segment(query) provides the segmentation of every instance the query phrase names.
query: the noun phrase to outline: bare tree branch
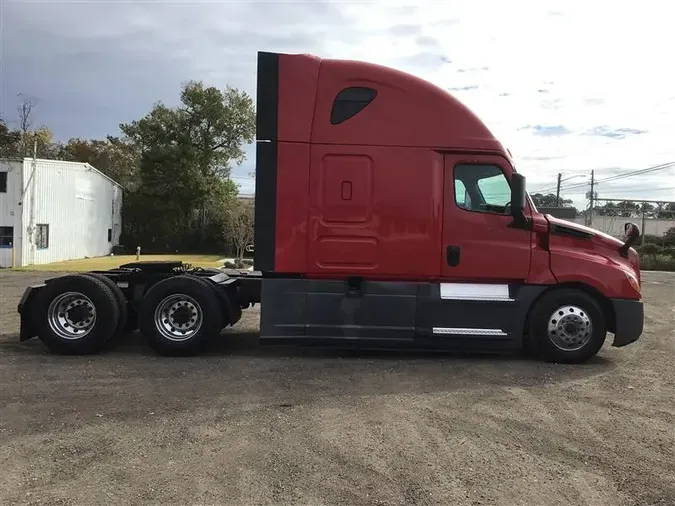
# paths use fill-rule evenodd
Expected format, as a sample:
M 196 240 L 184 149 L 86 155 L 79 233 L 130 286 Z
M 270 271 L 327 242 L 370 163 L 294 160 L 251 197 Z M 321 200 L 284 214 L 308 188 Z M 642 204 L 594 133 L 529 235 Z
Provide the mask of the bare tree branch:
M 230 231 L 231 237 L 235 247 L 236 258 L 241 261 L 247 246 L 253 242 L 254 236 L 254 205 L 238 201 L 231 209 Z

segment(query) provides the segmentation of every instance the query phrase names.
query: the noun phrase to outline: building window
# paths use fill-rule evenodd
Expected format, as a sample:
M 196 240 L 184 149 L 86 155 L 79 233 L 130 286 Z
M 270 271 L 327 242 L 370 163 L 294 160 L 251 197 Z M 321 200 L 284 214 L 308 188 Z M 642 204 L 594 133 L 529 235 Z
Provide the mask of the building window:
M 0 248 L 11 248 L 13 244 L 13 227 L 7 226 L 0 226 Z
M 107 238 L 108 242 L 112 242 L 112 230 L 110 227 L 107 231 Z
M 456 166 L 454 170 L 455 188 L 455 202 L 461 208 L 476 212 L 482 212 L 498 214 L 506 214 L 511 198 L 511 191 L 509 183 L 501 168 L 494 165 L 465 164 Z
M 5 193 L 7 192 L 7 188 L 8 172 L 4 171 L 0 173 L 0 193 Z
M 36 245 L 37 249 L 47 249 L 49 246 L 49 224 L 36 224 Z
M 377 91 L 371 88 L 359 87 L 350 87 L 344 89 L 338 93 L 333 103 L 330 120 L 333 125 L 339 124 L 354 116 L 361 111 L 373 101 L 377 95 Z

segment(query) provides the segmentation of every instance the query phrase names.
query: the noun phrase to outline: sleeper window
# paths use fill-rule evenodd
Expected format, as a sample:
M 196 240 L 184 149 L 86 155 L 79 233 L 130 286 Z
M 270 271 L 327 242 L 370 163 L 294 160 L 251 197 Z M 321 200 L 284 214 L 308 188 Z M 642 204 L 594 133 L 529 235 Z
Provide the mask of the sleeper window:
M 344 89 L 338 93 L 334 100 L 332 107 L 330 121 L 334 125 L 339 124 L 353 117 L 369 105 L 376 98 L 377 91 L 373 89 L 364 87 L 350 87 Z

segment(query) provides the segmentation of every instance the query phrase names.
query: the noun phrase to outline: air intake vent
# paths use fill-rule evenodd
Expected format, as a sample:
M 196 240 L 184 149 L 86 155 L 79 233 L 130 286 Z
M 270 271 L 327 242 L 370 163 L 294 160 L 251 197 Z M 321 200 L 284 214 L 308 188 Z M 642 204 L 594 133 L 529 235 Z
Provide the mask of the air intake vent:
M 557 224 L 551 224 L 551 233 L 555 235 L 563 236 L 572 237 L 579 239 L 591 239 L 595 234 L 581 230 L 563 225 Z

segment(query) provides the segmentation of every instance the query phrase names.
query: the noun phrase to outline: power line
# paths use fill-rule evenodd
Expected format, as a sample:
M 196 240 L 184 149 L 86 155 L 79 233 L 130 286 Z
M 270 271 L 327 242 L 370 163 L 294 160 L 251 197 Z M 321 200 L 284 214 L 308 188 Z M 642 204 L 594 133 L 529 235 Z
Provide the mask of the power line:
M 651 167 L 630 173 L 620 174 L 606 178 L 602 180 L 598 181 L 598 183 L 612 181 L 629 177 L 636 175 L 641 175 L 646 173 L 653 172 L 670 168 L 675 167 L 675 161 L 666 163 Z
M 596 184 L 614 181 L 630 177 L 667 169 L 675 167 L 675 161 L 665 163 L 653 166 L 647 168 L 611 176 L 595 181 Z M 560 189 L 565 190 L 588 186 L 588 183 L 572 184 Z
M 652 193 L 664 191 L 671 191 L 675 190 L 675 187 L 659 188 L 633 188 L 627 189 L 626 188 L 620 189 L 616 189 L 605 191 L 599 192 L 603 194 L 610 194 L 619 192 L 624 192 L 632 190 L 635 192 L 645 192 Z

